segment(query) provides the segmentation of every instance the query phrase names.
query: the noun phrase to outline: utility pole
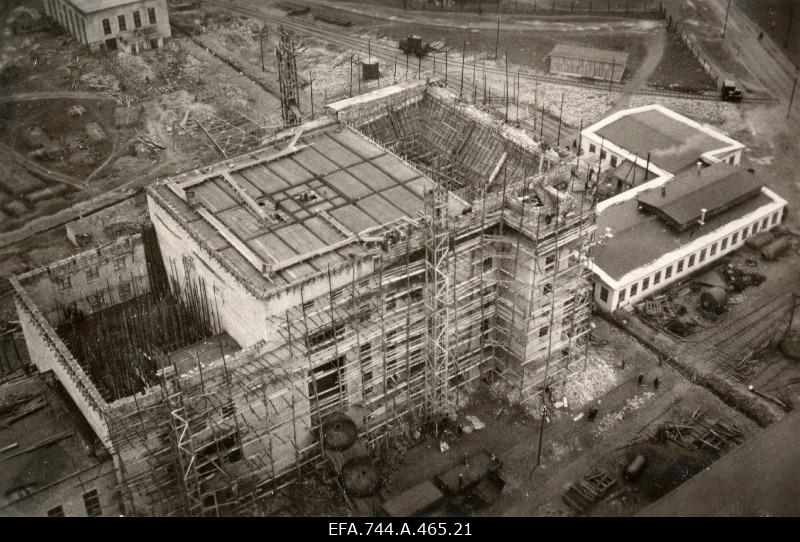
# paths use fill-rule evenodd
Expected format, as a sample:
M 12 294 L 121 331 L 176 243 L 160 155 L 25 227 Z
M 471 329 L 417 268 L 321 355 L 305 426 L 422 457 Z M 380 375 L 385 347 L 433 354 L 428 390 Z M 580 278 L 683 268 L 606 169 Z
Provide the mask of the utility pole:
M 794 11 L 797 3 L 791 2 L 791 8 L 788 19 L 787 29 L 783 45 L 783 49 L 788 47 L 788 42 L 792 24 Z
M 557 138 L 557 143 L 556 147 L 560 147 L 560 136 L 562 121 L 563 108 L 564 100 L 564 92 L 562 92 L 562 96 L 561 101 L 559 117 L 558 129 Z
M 462 58 L 461 75 L 460 88 L 459 97 L 462 98 L 463 96 L 463 87 L 464 75 L 465 53 L 466 41 L 464 40 L 462 47 Z
M 311 118 L 313 121 L 314 117 L 314 103 L 313 98 L 314 100 L 313 89 L 313 75 L 310 71 L 309 73 L 310 91 L 311 113 Z
M 789 105 L 787 113 L 787 120 L 790 116 L 796 89 L 798 81 L 798 77 L 795 77 L 795 78 L 790 99 Z
M 266 26 L 262 25 L 258 32 L 260 44 L 261 61 L 262 67 L 262 71 L 265 71 L 264 50 L 264 39 L 266 36 L 268 31 Z
M 508 67 L 508 63 L 507 50 L 505 53 L 505 123 L 508 123 L 509 95 L 509 90 Z
M 498 57 L 499 36 L 500 32 L 500 18 L 498 15 L 497 20 L 497 25 L 496 40 L 495 55 L 495 59 L 499 58 Z
M 543 139 L 543 130 L 544 120 L 545 106 L 545 102 L 543 98 L 543 100 L 540 124 L 540 141 L 544 140 Z
M 726 11 L 725 21 L 724 22 L 722 34 L 722 38 L 725 38 L 727 25 L 728 18 L 732 1 L 733 0 L 729 0 L 728 3 Z
M 486 98 L 487 94 L 487 84 L 485 66 L 485 58 L 482 62 L 483 80 L 483 104 L 485 105 L 487 102 Z
M 475 50 L 475 55 L 473 59 L 473 79 L 472 83 L 473 87 L 473 104 L 477 103 L 477 94 L 476 71 L 477 50 L 477 46 Z

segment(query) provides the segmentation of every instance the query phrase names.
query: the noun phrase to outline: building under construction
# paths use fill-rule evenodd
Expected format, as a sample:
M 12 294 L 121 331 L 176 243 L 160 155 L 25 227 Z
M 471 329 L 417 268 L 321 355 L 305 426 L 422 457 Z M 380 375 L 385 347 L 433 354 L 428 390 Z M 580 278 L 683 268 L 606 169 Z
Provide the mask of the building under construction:
M 357 425 L 359 439 L 368 445 L 408 431 L 411 426 L 431 427 L 462 406 L 481 382 L 500 386 L 511 399 L 527 403 L 584 367 L 591 296 L 586 267 L 594 237 L 595 214 L 583 180 L 588 164 L 552 162 L 531 139 L 430 82 L 400 84 L 327 106 L 327 117 L 293 127 L 260 150 L 157 183 L 147 190 L 153 230 L 13 279 L 20 318 L 31 356 L 41 371 L 54 371 L 114 458 L 125 512 L 152 515 L 257 514 L 273 493 L 327 458 L 322 426 L 333 416 L 345 415 Z

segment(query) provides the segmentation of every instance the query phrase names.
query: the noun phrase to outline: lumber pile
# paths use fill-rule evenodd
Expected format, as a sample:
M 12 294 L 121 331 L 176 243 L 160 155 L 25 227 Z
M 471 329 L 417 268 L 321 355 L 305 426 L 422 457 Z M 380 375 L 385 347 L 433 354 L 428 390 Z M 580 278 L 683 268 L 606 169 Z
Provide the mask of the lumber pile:
M 155 151 L 167 149 L 158 139 L 154 137 L 144 133 L 139 133 L 135 140 L 142 143 L 150 148 Z
M 666 423 L 659 430 L 660 440 L 669 440 L 687 449 L 708 449 L 720 451 L 731 444 L 738 445 L 744 440 L 741 433 L 736 427 L 715 419 L 708 418 L 706 413 L 702 408 L 698 408 L 690 417 Z
M 616 483 L 617 479 L 604 470 L 597 469 L 575 483 L 570 485 L 562 496 L 563 501 L 578 512 L 582 513 L 594 503 L 604 497 L 608 492 Z

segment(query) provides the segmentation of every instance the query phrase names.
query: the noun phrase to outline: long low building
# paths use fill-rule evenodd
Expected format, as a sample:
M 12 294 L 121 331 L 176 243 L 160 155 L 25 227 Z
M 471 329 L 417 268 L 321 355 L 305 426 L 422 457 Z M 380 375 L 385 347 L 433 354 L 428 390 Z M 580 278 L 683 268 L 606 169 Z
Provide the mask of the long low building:
M 598 204 L 598 239 L 594 261 L 591 266 L 596 278 L 594 297 L 598 306 L 608 311 L 634 303 L 741 247 L 748 237 L 779 225 L 788 202 L 762 184 L 756 175 L 745 170 L 721 163 L 705 169 L 689 170 L 676 176 L 666 175 Z
M 164 39 L 169 38 L 171 34 L 166 0 L 44 0 L 45 12 L 81 43 L 95 50 L 103 47 L 112 51 L 120 50 L 130 53 L 138 53 L 145 50 L 163 47 Z

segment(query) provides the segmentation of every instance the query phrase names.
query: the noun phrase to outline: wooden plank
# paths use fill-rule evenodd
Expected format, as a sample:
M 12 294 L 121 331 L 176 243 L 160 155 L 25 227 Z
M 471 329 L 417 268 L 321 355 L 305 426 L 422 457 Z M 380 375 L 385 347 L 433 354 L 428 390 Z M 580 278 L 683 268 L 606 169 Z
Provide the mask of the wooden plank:
M 236 180 L 227 172 L 223 172 L 221 176 L 234 190 L 249 208 L 264 222 L 269 222 L 268 216 L 265 212 Z
M 266 262 L 254 252 L 226 226 L 207 210 L 199 207 L 196 211 L 215 228 L 229 243 L 263 275 L 268 273 L 268 267 Z M 275 258 L 270 255 L 270 258 L 276 262 Z

